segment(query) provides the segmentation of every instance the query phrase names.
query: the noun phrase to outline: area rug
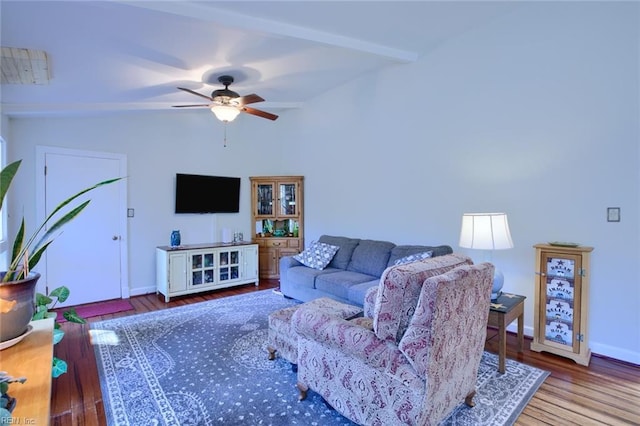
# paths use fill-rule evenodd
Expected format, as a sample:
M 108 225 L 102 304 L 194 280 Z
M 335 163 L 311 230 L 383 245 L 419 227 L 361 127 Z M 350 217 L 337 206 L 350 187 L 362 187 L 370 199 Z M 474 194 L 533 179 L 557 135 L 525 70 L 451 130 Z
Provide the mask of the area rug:
M 109 425 L 354 425 L 326 404 L 318 394 L 310 391 L 306 400 L 299 402 L 295 375 L 289 363 L 280 358 L 270 362 L 267 357 L 267 317 L 270 312 L 297 304 L 267 290 L 142 314 L 92 323 L 90 333 L 96 356 L 106 416 Z M 461 404 L 443 423 L 449 425 L 511 425 L 547 376 L 547 372 L 507 359 L 505 375 L 497 372 L 497 355 L 484 352 L 478 378 L 478 391 L 473 409 Z
M 75 307 L 77 314 L 85 319 L 105 315 L 126 311 L 134 309 L 130 302 L 124 299 L 115 300 L 97 303 L 93 303 L 89 305 L 83 305 Z M 62 314 L 68 308 L 60 308 L 53 311 L 59 312 L 57 320 L 60 323 L 66 322 Z

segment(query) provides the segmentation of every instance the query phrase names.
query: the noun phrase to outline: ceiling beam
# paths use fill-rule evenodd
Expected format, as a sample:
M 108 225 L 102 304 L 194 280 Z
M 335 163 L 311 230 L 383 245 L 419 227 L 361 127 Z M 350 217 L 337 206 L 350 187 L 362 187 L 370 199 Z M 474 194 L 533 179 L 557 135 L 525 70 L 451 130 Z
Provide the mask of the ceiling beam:
M 281 22 L 246 15 L 217 8 L 210 5 L 199 4 L 189 1 L 158 1 L 150 2 L 135 0 L 117 0 L 118 3 L 182 16 L 220 24 L 229 27 L 238 28 L 251 31 L 257 31 L 304 40 L 311 41 L 333 46 L 371 54 L 401 63 L 408 63 L 417 61 L 419 57 L 418 53 L 394 48 L 361 40 Z

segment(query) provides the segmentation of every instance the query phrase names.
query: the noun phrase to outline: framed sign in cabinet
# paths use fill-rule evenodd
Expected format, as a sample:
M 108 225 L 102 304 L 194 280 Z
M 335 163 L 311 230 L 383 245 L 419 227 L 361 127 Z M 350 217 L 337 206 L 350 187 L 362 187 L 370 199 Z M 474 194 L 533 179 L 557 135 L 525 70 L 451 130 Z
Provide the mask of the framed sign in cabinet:
M 588 346 L 588 310 L 589 288 L 589 268 L 590 254 L 593 248 L 565 243 L 536 244 L 536 263 L 534 321 L 534 335 L 530 350 L 548 352 L 569 358 L 582 365 L 589 366 L 591 352 Z

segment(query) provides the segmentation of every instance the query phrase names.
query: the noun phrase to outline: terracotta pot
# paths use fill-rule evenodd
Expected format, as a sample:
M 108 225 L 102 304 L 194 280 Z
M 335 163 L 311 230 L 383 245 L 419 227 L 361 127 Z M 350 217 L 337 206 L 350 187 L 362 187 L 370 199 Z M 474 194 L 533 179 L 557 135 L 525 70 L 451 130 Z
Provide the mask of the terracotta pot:
M 30 273 L 26 279 L 18 281 L 0 282 L 0 342 L 4 342 L 15 338 L 25 333 L 34 313 L 36 283 L 40 277 L 40 273 Z M 4 277 L 5 271 L 0 274 L 0 279 Z

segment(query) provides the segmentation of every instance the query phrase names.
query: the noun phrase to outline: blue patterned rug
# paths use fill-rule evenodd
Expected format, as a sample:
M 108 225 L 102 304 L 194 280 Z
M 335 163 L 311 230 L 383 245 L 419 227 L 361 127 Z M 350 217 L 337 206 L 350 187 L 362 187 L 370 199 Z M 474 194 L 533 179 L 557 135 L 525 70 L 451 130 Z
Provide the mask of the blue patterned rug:
M 109 425 L 329 425 L 354 425 L 349 421 L 328 407 L 318 395 L 310 391 L 307 399 L 299 403 L 295 375 L 289 363 L 279 358 L 274 361 L 267 360 L 267 317 L 270 312 L 297 304 L 267 290 L 116 319 L 92 323 L 90 332 L 97 360 L 105 411 Z M 475 398 L 476 405 L 472 410 L 463 404 L 444 422 L 450 425 L 511 425 L 547 376 L 547 372 L 508 359 L 506 375 L 497 373 L 497 355 L 484 353 L 478 377 L 478 392 Z

